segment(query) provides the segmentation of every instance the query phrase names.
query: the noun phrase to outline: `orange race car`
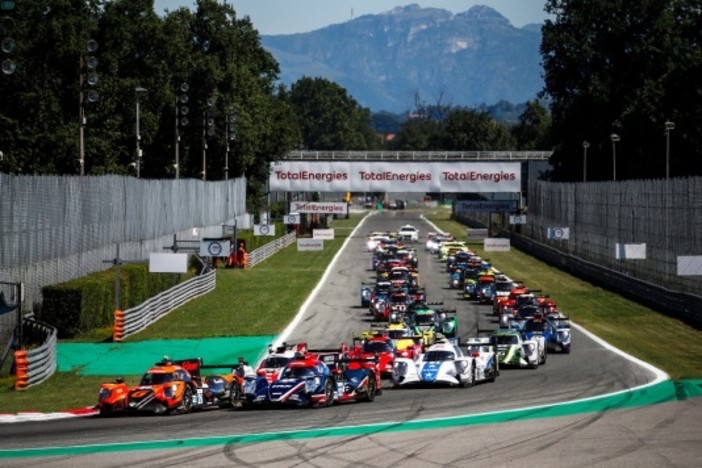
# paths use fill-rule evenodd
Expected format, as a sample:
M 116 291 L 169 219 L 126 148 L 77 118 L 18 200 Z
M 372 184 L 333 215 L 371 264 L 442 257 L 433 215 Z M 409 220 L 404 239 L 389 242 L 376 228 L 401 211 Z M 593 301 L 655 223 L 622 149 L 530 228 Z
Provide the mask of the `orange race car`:
M 242 372 L 233 372 L 244 364 L 241 358 L 238 365 L 203 366 L 201 358 L 172 361 L 166 358 L 149 369 L 143 376 L 139 385 L 130 387 L 120 379 L 113 383 L 103 383 L 100 388 L 97 408 L 103 417 L 118 412 L 144 412 L 157 414 L 172 413 L 187 413 L 195 409 L 217 406 L 222 407 L 235 405 L 240 398 L 243 379 Z M 200 371 L 203 367 L 212 368 L 233 367 L 232 373 L 201 376 Z

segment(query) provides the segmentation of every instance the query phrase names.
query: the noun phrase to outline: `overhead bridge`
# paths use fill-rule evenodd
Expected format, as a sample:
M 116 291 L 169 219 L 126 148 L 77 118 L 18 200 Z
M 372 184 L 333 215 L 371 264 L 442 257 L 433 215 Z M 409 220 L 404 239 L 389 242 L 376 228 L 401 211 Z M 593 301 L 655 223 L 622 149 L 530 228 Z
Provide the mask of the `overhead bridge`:
M 482 162 L 491 161 L 509 161 L 513 162 L 536 161 L 549 161 L 553 151 L 318 151 L 300 150 L 288 153 L 283 159 L 288 160 L 309 160 L 332 161 L 478 161 Z

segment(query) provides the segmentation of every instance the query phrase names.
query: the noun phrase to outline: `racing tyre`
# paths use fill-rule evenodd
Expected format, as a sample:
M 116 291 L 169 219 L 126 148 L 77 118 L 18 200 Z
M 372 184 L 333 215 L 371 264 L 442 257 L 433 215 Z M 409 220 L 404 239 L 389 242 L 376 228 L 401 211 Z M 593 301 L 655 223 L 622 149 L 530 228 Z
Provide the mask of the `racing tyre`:
M 330 405 L 331 407 L 334 402 L 334 386 L 331 380 L 327 379 L 325 383 L 324 389 L 325 399 L 326 397 L 326 402 L 325 406 L 329 407 Z
M 178 408 L 179 412 L 184 414 L 192 412 L 194 400 L 192 388 L 190 386 L 186 386 L 184 390 L 182 398 L 181 403 Z
M 238 403 L 241 399 L 241 388 L 238 382 L 236 380 L 232 382 L 230 389 L 230 394 L 229 403 L 232 407 L 236 407 Z
M 548 349 L 544 348 L 544 352 L 541 358 L 539 365 L 545 365 L 547 360 L 547 350 Z
M 471 387 L 475 384 L 476 376 L 476 370 L 475 363 L 472 363 L 472 364 L 468 379 L 460 382 L 460 386 L 463 388 L 467 388 Z
M 365 394 L 363 396 L 359 401 L 369 402 L 373 402 L 375 398 L 377 391 L 376 384 L 377 386 L 375 375 L 371 374 L 370 373 Z

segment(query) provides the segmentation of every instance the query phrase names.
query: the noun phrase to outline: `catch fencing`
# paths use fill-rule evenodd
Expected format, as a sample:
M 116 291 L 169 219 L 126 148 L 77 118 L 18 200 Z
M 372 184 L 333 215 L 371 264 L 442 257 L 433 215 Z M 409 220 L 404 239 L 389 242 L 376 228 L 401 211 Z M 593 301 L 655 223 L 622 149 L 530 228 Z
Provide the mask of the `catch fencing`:
M 248 221 L 246 214 L 246 182 L 245 178 L 208 182 L 192 179 L 166 180 L 150 180 L 121 176 L 33 176 L 0 174 L 0 281 L 22 282 L 26 288 L 24 302 L 28 308 L 39 310 L 42 286 L 63 282 L 108 268 L 106 262 L 115 259 L 115 246 L 119 245 L 121 256 L 129 260 L 144 261 L 151 252 L 162 252 L 171 245 L 174 234 L 179 239 L 196 239 L 221 236 L 222 225 L 245 225 Z
M 530 184 L 529 191 L 527 223 L 514 230 L 537 242 L 609 269 L 671 290 L 702 295 L 702 282 L 699 276 L 680 276 L 677 270 L 677 256 L 702 255 L 702 177 L 663 180 L 648 180 L 583 183 L 550 183 L 541 181 Z M 616 258 L 617 244 L 645 244 L 645 258 L 637 259 Z M 569 239 L 549 239 L 548 230 L 557 227 L 569 227 Z
M 490 226 L 493 233 L 506 228 L 514 246 L 563 270 L 631 298 L 654 309 L 698 326 L 702 326 L 702 279 L 698 276 L 679 275 L 677 269 L 677 256 L 702 256 L 702 177 L 663 180 L 575 183 L 532 182 L 529 186 L 526 221 L 524 225 L 508 225 L 506 216 L 500 219 L 491 214 L 462 212 L 455 213 L 456 219 L 470 226 L 479 227 Z M 617 244 L 645 244 L 645 258 L 630 259 L 617 257 Z M 568 228 L 568 238 L 555 239 L 547 233 L 554 228 Z

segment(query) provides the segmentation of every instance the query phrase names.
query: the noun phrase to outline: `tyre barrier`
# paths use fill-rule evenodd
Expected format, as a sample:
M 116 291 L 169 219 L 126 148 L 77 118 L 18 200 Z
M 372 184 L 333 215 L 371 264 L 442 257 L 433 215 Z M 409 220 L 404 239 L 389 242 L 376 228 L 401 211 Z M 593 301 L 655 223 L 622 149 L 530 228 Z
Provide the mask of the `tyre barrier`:
M 114 315 L 113 335 L 112 338 L 113 342 L 122 342 L 124 338 L 124 312 L 121 310 L 115 310 Z

